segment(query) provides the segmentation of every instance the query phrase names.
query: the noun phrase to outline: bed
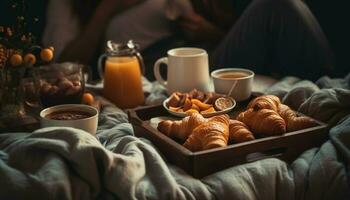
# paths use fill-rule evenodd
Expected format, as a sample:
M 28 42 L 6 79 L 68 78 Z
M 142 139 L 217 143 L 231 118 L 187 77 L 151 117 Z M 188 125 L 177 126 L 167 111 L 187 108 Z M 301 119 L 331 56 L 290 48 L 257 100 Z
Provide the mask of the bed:
M 40 129 L 30 133 L 21 132 L 0 134 L 0 199 L 270 199 L 350 199 L 349 179 L 350 149 L 350 74 L 342 79 L 331 79 L 327 77 L 323 77 L 314 83 L 306 80 L 301 80 L 295 77 L 286 77 L 262 92 L 279 96 L 285 104 L 300 112 L 327 123 L 332 127 L 329 132 L 329 140 L 320 147 L 307 150 L 302 154 L 291 164 L 272 158 L 257 161 L 229 168 L 200 179 L 195 179 L 180 169 L 168 163 L 164 158 L 150 142 L 144 139 L 134 137 L 132 127 L 128 120 L 126 113 L 101 98 L 102 108 L 99 119 L 99 125 L 96 138 L 83 131 L 70 128 L 50 128 Z M 164 88 L 156 84 L 152 84 L 145 81 L 144 89 L 148 92 L 147 104 L 160 103 L 165 97 Z

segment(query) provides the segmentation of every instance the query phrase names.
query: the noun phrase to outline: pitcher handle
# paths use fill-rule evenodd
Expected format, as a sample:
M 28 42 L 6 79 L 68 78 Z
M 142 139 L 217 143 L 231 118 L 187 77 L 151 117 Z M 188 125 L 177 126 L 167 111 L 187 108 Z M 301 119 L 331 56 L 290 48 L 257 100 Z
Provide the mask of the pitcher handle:
M 137 58 L 140 64 L 140 68 L 142 76 L 143 75 L 145 75 L 145 71 L 146 71 L 144 62 L 143 58 L 139 52 L 135 53 L 135 55 Z
M 166 64 L 168 67 L 168 59 L 167 57 L 163 57 L 163 58 L 158 59 L 155 64 L 154 67 L 154 75 L 157 81 L 162 85 L 166 87 L 167 87 L 167 83 L 163 78 L 160 73 L 160 65 L 162 64 Z
M 99 57 L 98 62 L 98 72 L 100 79 L 103 79 L 104 75 L 104 64 L 103 62 L 107 56 L 107 54 L 103 54 Z

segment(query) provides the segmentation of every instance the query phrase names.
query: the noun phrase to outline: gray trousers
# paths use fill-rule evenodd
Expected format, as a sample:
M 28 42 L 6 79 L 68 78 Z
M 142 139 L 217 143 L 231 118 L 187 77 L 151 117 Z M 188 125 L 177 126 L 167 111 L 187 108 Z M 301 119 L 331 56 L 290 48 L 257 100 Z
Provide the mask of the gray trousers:
M 323 75 L 331 73 L 333 65 L 333 55 L 326 37 L 317 21 L 305 3 L 300 0 L 253 0 L 229 32 L 215 51 L 212 58 L 213 65 L 214 69 L 219 68 L 238 67 L 251 69 L 258 73 L 262 74 L 282 76 L 291 75 L 314 80 Z

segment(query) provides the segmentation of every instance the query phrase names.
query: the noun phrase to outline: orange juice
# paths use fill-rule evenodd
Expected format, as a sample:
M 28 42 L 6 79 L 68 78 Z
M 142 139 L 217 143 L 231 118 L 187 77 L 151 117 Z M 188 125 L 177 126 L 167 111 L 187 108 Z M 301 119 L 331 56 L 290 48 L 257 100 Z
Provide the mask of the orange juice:
M 144 103 L 144 96 L 142 88 L 141 78 L 140 65 L 137 57 L 133 56 L 131 57 L 108 57 L 105 64 L 104 81 L 104 87 L 103 92 L 104 96 L 119 107 L 122 108 L 131 108 L 135 107 Z

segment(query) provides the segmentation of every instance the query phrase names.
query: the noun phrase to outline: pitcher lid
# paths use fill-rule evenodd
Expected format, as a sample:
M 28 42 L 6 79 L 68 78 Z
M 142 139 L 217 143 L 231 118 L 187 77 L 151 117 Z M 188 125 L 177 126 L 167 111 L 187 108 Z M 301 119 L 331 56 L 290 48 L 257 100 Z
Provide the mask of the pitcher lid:
M 138 52 L 139 48 L 139 45 L 132 40 L 130 40 L 126 43 L 117 43 L 110 40 L 108 40 L 106 46 L 106 52 L 109 53 L 113 54 L 126 53 L 133 53 Z

